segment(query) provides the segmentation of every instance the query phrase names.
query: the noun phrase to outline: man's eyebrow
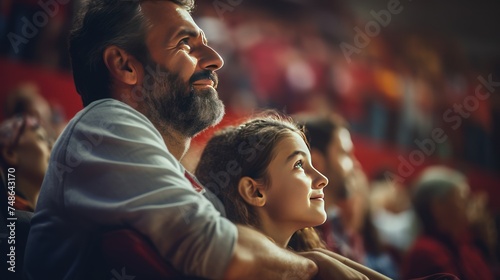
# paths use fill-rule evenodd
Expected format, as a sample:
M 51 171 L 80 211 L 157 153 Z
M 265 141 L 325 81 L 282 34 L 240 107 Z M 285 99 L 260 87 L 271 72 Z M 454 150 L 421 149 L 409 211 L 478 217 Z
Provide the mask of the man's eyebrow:
M 301 156 L 307 157 L 307 155 L 304 151 L 298 150 L 297 150 L 293 152 L 287 157 L 285 162 L 287 162 L 294 158 L 294 157 L 298 155 L 303 155 Z
M 207 42 L 207 40 L 203 31 L 204 30 L 198 29 L 198 30 L 190 28 L 182 28 L 173 36 L 174 40 L 176 38 L 187 36 L 194 38 L 196 38 L 200 36 L 202 36 L 202 40 L 205 45 Z

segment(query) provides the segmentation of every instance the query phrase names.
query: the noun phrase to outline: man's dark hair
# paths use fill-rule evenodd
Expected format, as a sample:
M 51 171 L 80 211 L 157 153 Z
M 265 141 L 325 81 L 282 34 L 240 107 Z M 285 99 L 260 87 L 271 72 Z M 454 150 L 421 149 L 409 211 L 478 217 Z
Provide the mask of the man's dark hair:
M 114 45 L 124 50 L 144 64 L 149 58 L 149 53 L 145 43 L 147 23 L 141 11 L 140 0 L 89 0 L 77 15 L 69 39 L 69 49 L 72 65 L 74 80 L 77 91 L 80 95 L 85 106 L 94 101 L 104 98 L 110 97 L 110 77 L 109 72 L 103 60 L 103 52 L 109 46 Z M 194 0 L 164 0 L 173 2 L 191 11 L 194 5 Z

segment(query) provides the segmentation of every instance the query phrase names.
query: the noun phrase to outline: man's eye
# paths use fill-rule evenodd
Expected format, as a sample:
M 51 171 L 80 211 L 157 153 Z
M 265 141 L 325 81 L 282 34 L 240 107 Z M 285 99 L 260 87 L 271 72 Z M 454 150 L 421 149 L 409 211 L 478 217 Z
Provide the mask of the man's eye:
M 303 169 L 303 164 L 302 160 L 300 160 L 296 162 L 294 166 L 294 168 L 298 168 Z
M 191 46 L 189 44 L 189 38 L 185 38 L 181 40 L 178 45 L 179 45 L 179 47 L 189 51 L 190 49 L 191 51 Z

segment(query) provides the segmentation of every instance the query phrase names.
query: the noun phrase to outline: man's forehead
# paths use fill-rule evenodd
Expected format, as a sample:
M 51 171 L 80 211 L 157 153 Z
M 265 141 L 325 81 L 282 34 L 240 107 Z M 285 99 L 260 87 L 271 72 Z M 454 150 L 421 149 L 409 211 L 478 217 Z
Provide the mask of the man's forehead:
M 151 26 L 160 26 L 164 31 L 170 35 L 173 35 L 181 30 L 190 30 L 198 32 L 200 31 L 199 27 L 197 26 L 189 12 L 184 8 L 170 1 L 145 1 L 141 3 L 141 8 L 144 15 Z

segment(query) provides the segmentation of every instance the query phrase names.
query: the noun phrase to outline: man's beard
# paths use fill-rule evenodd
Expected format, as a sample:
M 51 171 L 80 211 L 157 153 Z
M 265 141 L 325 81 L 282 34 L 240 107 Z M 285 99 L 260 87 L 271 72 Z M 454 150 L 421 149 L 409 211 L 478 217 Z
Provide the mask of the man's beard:
M 217 83 L 217 77 L 215 73 L 207 70 L 203 72 L 196 73 L 190 78 L 189 82 L 185 82 L 176 74 L 172 73 L 163 67 L 153 63 L 149 63 L 147 67 L 146 75 L 150 75 L 149 80 L 152 80 L 152 84 L 147 87 L 147 79 L 145 79 L 144 86 L 146 93 L 144 97 L 147 113 L 151 117 L 153 122 L 161 132 L 171 129 L 187 137 L 192 137 L 209 127 L 218 124 L 221 120 L 225 112 L 223 103 L 218 97 L 217 91 L 213 88 L 209 87 L 202 89 L 195 89 L 192 84 L 197 80 L 204 79 L 213 79 L 215 88 Z

